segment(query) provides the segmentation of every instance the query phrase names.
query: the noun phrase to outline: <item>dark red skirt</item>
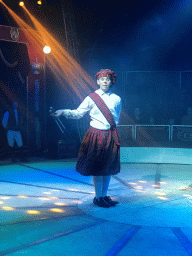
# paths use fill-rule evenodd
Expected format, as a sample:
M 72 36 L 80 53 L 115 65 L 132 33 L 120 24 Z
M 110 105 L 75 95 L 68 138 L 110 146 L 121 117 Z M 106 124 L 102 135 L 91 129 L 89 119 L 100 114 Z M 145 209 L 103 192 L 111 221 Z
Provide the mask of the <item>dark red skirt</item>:
M 90 127 L 86 133 L 84 137 L 79 151 L 78 158 L 76 166 L 76 171 L 85 176 L 101 176 L 114 175 L 120 172 L 120 146 L 116 144 L 112 136 L 111 130 L 100 130 Z

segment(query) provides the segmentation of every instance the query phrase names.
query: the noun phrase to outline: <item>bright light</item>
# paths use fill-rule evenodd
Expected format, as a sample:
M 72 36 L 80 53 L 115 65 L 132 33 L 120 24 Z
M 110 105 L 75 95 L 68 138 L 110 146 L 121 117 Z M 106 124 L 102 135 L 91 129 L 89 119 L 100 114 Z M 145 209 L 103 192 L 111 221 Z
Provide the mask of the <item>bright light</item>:
M 12 207 L 2 207 L 1 209 L 9 211 L 14 210 L 14 208 Z
M 187 186 L 183 186 L 177 189 L 182 190 L 186 190 L 190 188 Z
M 45 54 L 49 54 L 51 52 L 51 48 L 49 46 L 45 46 L 43 49 L 43 51 Z
M 16 197 L 21 198 L 27 198 L 27 196 L 23 195 L 19 195 Z
M 19 2 L 19 4 L 20 6 L 24 6 L 24 2 L 20 1 L 22 2 Z
M 42 2 L 40 0 L 38 1 L 37 2 L 38 5 L 42 5 Z
M 60 206 L 68 206 L 68 204 L 62 203 L 61 203 L 57 202 L 59 203 L 54 203 L 55 205 Z
M 162 192 L 155 192 L 155 194 L 160 195 L 166 195 L 166 193 Z
M 28 214 L 32 214 L 39 215 L 41 213 L 39 211 L 33 210 L 28 210 L 27 212 Z
M 4 196 L 0 197 L 0 199 L 5 200 L 10 199 L 10 197 L 9 197 Z
M 51 213 L 52 212 L 64 213 L 65 211 L 61 209 L 55 208 L 50 209 Z
M 154 187 L 160 187 L 160 185 L 151 185 Z
M 137 189 L 143 189 L 143 187 L 141 186 L 137 186 L 133 188 Z
M 168 200 L 168 198 L 160 196 L 158 197 L 156 197 L 162 200 Z

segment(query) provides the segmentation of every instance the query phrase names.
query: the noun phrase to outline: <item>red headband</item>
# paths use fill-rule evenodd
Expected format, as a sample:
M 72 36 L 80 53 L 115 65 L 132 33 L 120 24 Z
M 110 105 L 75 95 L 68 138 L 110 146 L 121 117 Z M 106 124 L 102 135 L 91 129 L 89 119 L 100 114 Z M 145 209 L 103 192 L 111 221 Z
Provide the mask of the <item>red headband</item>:
M 111 80 L 113 85 L 115 83 L 116 79 L 116 74 L 112 71 L 109 69 L 102 69 L 101 71 L 96 74 L 96 78 L 97 80 L 102 77 L 109 77 Z

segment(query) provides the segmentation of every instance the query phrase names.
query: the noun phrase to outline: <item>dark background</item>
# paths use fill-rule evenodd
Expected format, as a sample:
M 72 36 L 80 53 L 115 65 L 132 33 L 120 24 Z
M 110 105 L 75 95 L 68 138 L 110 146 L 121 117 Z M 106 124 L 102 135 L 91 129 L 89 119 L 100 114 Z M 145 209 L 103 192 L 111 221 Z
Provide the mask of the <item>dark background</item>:
M 137 70 L 187 70 L 191 69 L 191 34 L 192 21 L 191 19 L 192 5 L 189 0 L 177 1 L 124 1 L 120 0 L 117 4 L 110 1 L 99 1 L 95 2 L 87 1 L 57 1 L 51 0 L 43 1 L 42 7 L 37 5 L 35 0 L 29 1 L 25 1 L 26 7 L 47 27 L 58 36 L 65 37 L 63 14 L 73 13 L 75 23 L 75 31 L 77 35 L 78 46 L 81 62 L 88 67 L 92 64 L 89 71 L 94 70 L 93 72 L 102 66 L 109 66 L 118 71 Z M 18 4 L 19 1 L 5 0 L 5 3 L 30 24 L 30 20 Z M 16 25 L 3 6 L 1 4 L 0 13 L 0 21 L 1 25 Z

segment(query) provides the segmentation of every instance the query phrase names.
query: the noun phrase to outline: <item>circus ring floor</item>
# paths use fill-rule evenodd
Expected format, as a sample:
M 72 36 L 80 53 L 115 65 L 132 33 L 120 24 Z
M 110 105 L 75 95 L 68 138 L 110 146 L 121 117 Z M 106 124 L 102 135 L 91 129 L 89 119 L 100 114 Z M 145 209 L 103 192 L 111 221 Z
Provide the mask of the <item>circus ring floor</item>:
M 100 208 L 93 205 L 94 190 L 92 177 L 85 177 L 75 172 L 76 159 L 57 160 L 35 159 L 30 159 L 30 162 L 12 164 L 3 160 L 0 165 L 0 243 L 0 255 L 44 255 L 49 256 L 61 255 L 96 256 L 110 255 L 133 256 L 140 255 L 183 256 L 192 255 L 192 172 L 190 163 L 155 163 L 132 162 L 121 161 L 121 172 L 117 175 L 112 177 L 109 190 L 109 195 L 118 200 L 119 204 L 108 209 Z

